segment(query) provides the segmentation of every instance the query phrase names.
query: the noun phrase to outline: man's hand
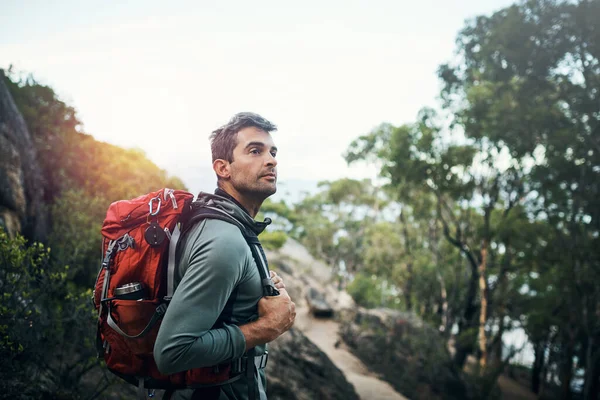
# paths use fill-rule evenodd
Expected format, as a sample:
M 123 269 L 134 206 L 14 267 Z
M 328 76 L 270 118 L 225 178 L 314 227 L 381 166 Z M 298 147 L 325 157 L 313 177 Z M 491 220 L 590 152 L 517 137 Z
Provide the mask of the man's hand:
M 240 326 L 246 340 L 246 350 L 259 345 L 270 342 L 278 337 L 291 328 L 294 322 L 296 314 L 295 305 L 284 288 L 278 288 L 281 293 L 277 296 L 267 296 L 260 299 L 258 303 L 258 309 L 259 317 L 256 321 Z
M 267 330 L 271 331 L 273 336 L 269 341 L 273 340 L 288 330 L 293 325 L 296 315 L 295 306 L 285 288 L 278 288 L 281 293 L 277 296 L 267 296 L 260 299 L 258 305 L 259 319 L 264 319 L 267 326 Z
M 285 289 L 286 286 L 285 285 L 282 278 L 275 272 L 274 271 L 270 271 L 270 276 L 272 281 L 274 285 L 277 289 Z

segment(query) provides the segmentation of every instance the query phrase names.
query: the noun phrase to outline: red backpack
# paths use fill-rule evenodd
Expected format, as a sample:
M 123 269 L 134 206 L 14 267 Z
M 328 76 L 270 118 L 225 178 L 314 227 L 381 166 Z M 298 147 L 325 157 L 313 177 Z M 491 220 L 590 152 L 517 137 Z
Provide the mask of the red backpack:
M 94 290 L 94 304 L 98 313 L 97 349 L 99 357 L 104 359 L 109 370 L 126 381 L 138 386 L 140 398 L 146 389 L 160 389 L 173 390 L 181 388 L 195 388 L 227 383 L 236 380 L 242 372 L 241 359 L 233 363 L 195 369 L 170 375 L 160 374 L 152 354 L 159 327 L 173 292 L 173 277 L 175 261 L 175 251 L 180 233 L 178 222 L 190 221 L 193 195 L 185 191 L 164 188 L 131 200 L 123 200 L 112 203 L 102 226 L 103 244 L 103 259 Z M 261 278 L 269 277 L 268 268 L 263 263 L 259 267 Z M 215 218 L 224 219 L 237 224 L 231 217 L 216 214 Z M 252 248 L 253 256 L 257 249 Z

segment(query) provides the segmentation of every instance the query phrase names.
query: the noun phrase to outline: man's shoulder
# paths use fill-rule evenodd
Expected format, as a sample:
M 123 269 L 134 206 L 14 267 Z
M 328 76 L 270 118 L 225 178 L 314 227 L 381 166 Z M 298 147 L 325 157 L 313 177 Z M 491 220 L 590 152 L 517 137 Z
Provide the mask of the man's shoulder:
M 242 233 L 238 227 L 232 223 L 218 219 L 208 218 L 198 223 L 190 230 L 188 243 L 205 244 L 209 244 L 214 248 L 222 249 L 224 247 L 229 248 L 242 246 L 246 247 L 247 243 Z
M 179 249 L 177 258 L 179 262 L 180 273 L 182 277 L 192 265 L 200 266 L 209 264 L 213 266 L 217 265 L 222 266 L 218 269 L 224 273 L 233 273 L 241 268 L 245 268 L 248 264 L 247 260 L 252 258 L 249 247 L 238 227 L 222 220 L 212 219 L 207 219 L 199 222 L 193 227 L 189 231 Z

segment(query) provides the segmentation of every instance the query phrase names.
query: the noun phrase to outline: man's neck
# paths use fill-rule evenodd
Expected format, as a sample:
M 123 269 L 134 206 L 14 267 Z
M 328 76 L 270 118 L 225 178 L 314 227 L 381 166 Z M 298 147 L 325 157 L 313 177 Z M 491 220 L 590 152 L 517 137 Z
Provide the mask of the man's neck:
M 254 219 L 258 213 L 263 201 L 258 201 L 254 200 L 242 195 L 242 194 L 231 188 L 225 188 L 220 186 L 216 189 L 215 194 L 230 198 L 235 202 Z

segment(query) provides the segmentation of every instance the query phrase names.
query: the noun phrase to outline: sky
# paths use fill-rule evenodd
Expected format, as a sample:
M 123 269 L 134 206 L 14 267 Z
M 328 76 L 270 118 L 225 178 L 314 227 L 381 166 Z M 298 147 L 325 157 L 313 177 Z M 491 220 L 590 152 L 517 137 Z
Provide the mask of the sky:
M 318 181 L 348 177 L 360 179 L 377 175 L 375 168 L 364 165 L 347 166 L 342 155 L 352 141 L 385 121 L 396 125 L 413 122 L 422 106 L 436 106 L 440 87 L 436 68 L 454 57 L 456 36 L 467 20 L 481 14 L 489 14 L 513 3 L 507 0 L 337 1 L 170 1 L 72 1 L 2 0 L 0 19 L 0 67 L 32 74 L 36 80 L 53 88 L 65 102 L 76 109 L 85 131 L 97 139 L 124 147 L 142 149 L 152 161 L 172 175 L 180 177 L 192 192 L 212 191 L 214 183 L 208 138 L 211 131 L 227 122 L 238 111 L 256 111 L 280 127 L 273 137 L 278 148 L 279 196 L 294 195 L 315 186 Z

